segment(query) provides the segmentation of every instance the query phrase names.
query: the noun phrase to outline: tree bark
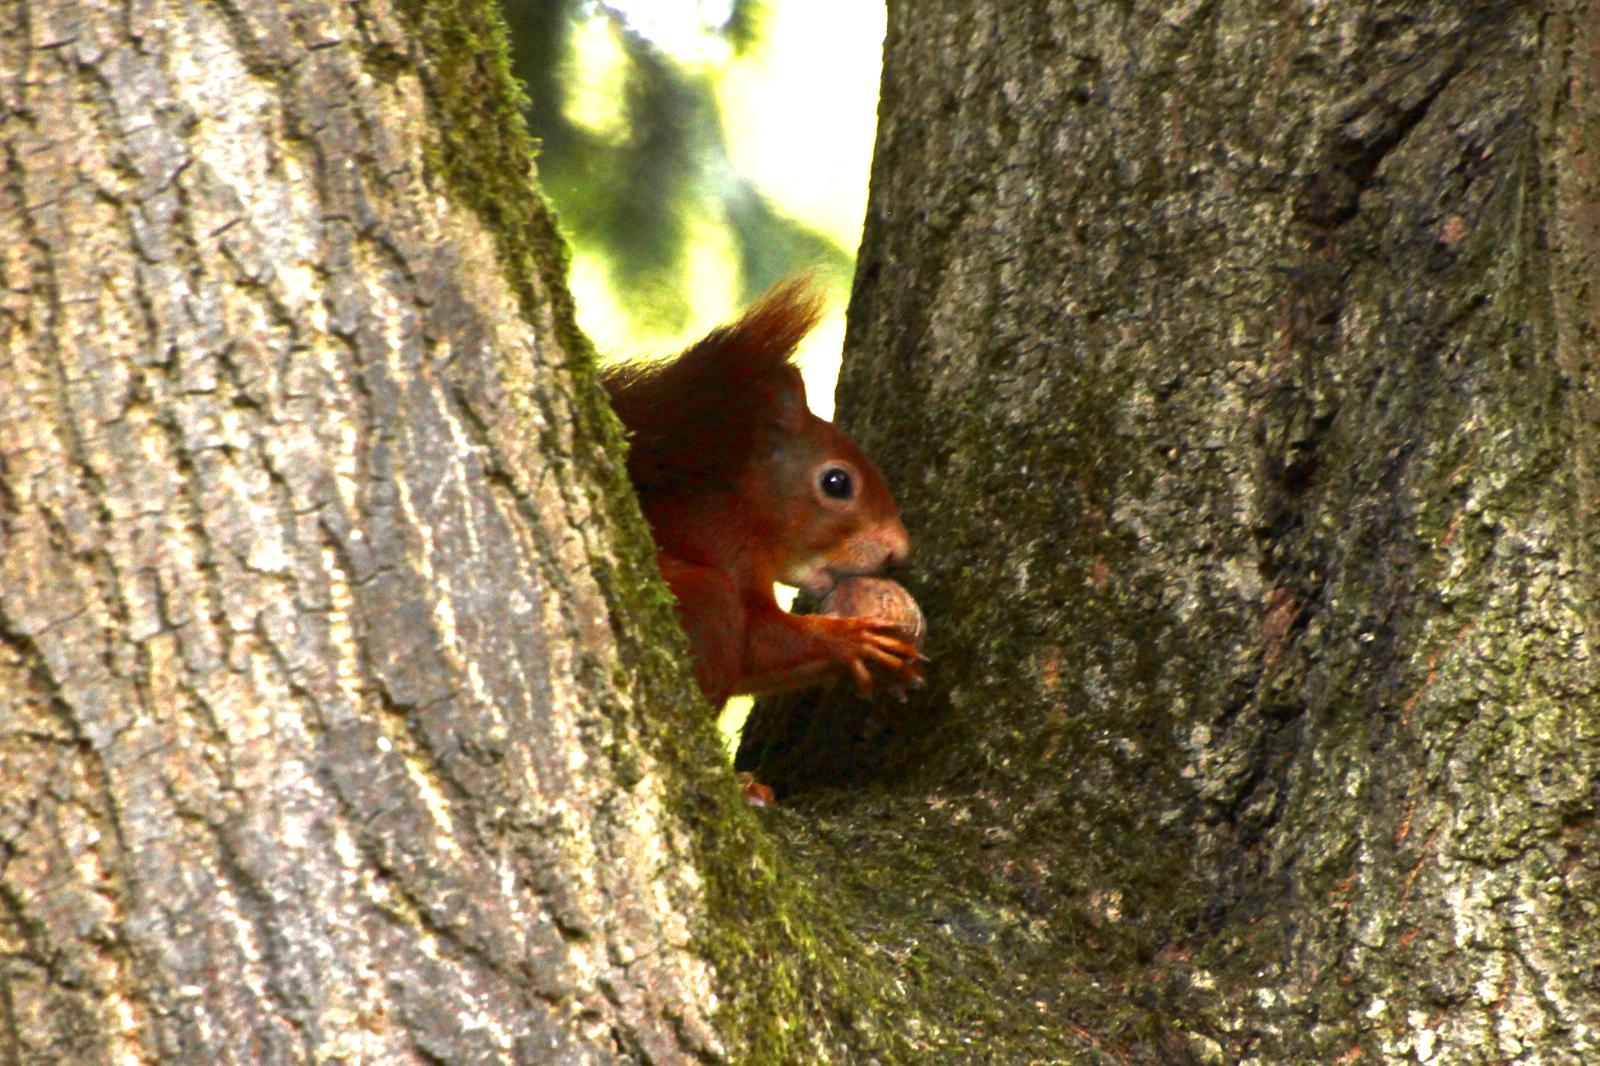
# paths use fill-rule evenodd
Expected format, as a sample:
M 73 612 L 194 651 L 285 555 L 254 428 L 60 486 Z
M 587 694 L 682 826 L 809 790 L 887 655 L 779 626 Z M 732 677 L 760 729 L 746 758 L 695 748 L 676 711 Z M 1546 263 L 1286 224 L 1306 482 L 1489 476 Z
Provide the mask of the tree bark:
M 0 1060 L 7 1062 L 669 1062 L 721 1056 L 714 963 L 706 946 L 707 882 L 694 865 L 716 849 L 666 804 L 706 821 L 738 804 L 676 660 L 673 627 L 617 457 L 620 451 L 561 288 L 562 252 L 536 193 L 495 23 L 483 5 L 188 3 L 9 2 L 0 7 L 0 274 Z
M 878 158 L 846 359 L 842 416 L 886 470 L 920 544 L 910 583 L 932 621 L 933 687 L 902 711 L 826 697 L 801 720 L 767 707 L 752 742 L 792 801 L 756 830 L 713 746 L 560 277 L 563 254 L 533 188 L 495 20 L 479 5 L 9 2 L 0 20 L 0 1060 L 28 1062 L 1584 1062 L 1600 1053 L 1597 603 L 1596 11 L 1590 6 L 1378 2 L 1262 9 L 1222 1 L 892 6 Z
M 1368 2 L 1302 5 L 1013 2 L 891 4 L 876 160 L 841 380 L 839 416 L 886 471 L 918 546 L 907 582 L 930 618 L 931 689 L 903 711 L 816 698 L 758 707 L 740 756 L 810 818 L 783 829 L 800 860 L 832 875 L 846 920 L 916 974 L 915 986 L 959 1035 L 932 1030 L 928 1055 L 962 1062 L 961 1038 L 998 1061 L 1574 1063 L 1600 1060 L 1600 825 L 1600 688 L 1597 677 L 1600 202 L 1596 108 L 1600 11 L 1594 4 Z

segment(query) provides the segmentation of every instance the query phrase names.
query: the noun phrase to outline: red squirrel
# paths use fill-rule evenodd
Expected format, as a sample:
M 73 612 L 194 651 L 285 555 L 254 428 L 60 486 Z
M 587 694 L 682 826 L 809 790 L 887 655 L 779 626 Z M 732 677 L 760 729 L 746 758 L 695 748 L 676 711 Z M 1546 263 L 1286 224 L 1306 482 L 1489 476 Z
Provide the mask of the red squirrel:
M 631 440 L 627 467 L 655 539 L 659 569 L 677 599 L 679 614 L 691 646 L 697 683 L 715 707 L 732 695 L 791 691 L 845 676 L 870 695 L 878 670 L 899 687 L 922 684 L 917 649 L 894 633 L 891 621 L 870 617 L 794 616 L 774 600 L 773 581 L 821 594 L 845 576 L 874 574 L 907 558 L 910 540 L 882 475 L 848 435 L 809 411 L 793 352 L 819 318 L 819 302 L 801 280 L 771 289 L 735 323 L 717 329 L 669 362 L 623 364 L 603 371 L 603 382 Z

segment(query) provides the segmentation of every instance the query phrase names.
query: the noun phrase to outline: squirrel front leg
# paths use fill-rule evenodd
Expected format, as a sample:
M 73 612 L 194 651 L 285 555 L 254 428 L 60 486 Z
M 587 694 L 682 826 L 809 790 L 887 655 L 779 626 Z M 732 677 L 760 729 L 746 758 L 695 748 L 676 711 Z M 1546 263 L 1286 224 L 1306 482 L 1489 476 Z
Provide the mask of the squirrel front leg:
M 915 647 L 896 634 L 896 623 L 882 618 L 789 614 L 775 604 L 747 603 L 744 663 L 736 691 L 749 694 L 768 694 L 797 690 L 842 676 L 851 677 L 862 696 L 871 695 L 875 686 L 874 669 L 889 674 L 901 685 L 921 687 L 920 655 Z

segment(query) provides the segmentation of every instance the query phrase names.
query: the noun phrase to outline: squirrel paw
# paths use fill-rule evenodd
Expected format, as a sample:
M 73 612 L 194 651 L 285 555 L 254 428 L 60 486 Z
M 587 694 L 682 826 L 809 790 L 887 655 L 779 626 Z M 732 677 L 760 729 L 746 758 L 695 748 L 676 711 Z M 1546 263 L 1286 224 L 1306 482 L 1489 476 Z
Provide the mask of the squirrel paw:
M 907 691 L 925 686 L 921 666 L 929 661 L 917 651 L 916 646 L 902 637 L 899 624 L 891 620 L 874 617 L 832 618 L 834 658 L 853 680 L 860 695 L 870 698 L 876 690 L 879 675 L 887 675 L 886 691 L 903 701 Z

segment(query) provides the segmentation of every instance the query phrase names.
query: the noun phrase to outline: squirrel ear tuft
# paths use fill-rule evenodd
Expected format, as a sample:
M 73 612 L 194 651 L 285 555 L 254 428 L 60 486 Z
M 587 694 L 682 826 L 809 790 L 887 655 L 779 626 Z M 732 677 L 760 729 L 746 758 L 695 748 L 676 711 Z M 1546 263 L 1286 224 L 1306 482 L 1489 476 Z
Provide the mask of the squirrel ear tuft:
M 787 432 L 795 432 L 800 429 L 809 413 L 803 379 L 798 369 L 791 364 L 784 366 L 786 372 L 776 384 L 772 407 L 772 420 L 777 427 Z

